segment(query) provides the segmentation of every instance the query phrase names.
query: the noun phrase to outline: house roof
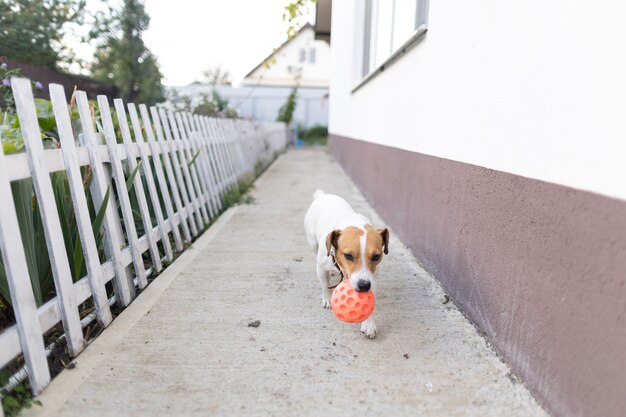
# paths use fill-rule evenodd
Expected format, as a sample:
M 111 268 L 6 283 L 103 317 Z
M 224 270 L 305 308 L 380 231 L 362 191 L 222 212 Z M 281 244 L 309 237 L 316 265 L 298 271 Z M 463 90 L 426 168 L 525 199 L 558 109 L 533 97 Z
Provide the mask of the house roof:
M 332 0 L 317 0 L 316 5 L 316 21 L 314 29 L 315 31 L 315 40 L 323 40 L 330 43 L 331 37 L 331 22 Z
M 314 30 L 313 26 L 308 22 L 301 27 L 296 35 L 287 40 L 265 58 L 255 67 L 248 73 L 244 77 L 244 79 L 249 77 L 273 56 L 279 53 L 285 47 L 299 36 L 305 30 L 310 28 L 310 29 Z

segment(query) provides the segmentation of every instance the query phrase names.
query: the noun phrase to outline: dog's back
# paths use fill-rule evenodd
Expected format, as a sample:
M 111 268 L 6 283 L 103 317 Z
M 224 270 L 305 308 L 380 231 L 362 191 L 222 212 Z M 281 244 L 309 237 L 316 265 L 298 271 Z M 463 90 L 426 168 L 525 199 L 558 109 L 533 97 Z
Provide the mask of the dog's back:
M 306 237 L 309 244 L 315 248 L 324 241 L 328 233 L 336 228 L 342 228 L 348 225 L 356 225 L 360 223 L 366 224 L 368 219 L 354 212 L 354 211 L 347 201 L 340 197 L 332 194 L 327 194 L 322 190 L 316 190 L 313 195 L 313 200 L 305 216 L 304 221 Z

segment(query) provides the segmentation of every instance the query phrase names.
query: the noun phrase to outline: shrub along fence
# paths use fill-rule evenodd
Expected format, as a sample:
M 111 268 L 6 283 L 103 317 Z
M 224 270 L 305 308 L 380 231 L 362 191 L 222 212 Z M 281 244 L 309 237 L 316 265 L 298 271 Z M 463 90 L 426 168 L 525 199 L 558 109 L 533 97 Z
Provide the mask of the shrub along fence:
M 248 180 L 270 163 L 287 144 L 286 129 L 283 123 L 261 123 L 232 119 L 217 119 L 184 113 L 173 113 L 160 108 L 129 104 L 114 99 L 112 110 L 106 96 L 98 96 L 97 103 L 89 102 L 85 93 L 78 90 L 68 106 L 63 86 L 50 84 L 50 114 L 46 114 L 45 105 L 33 99 L 31 84 L 27 79 L 12 79 L 12 86 L 25 152 L 7 154 L 0 150 L 0 291 L 2 301 L 12 307 L 16 323 L 0 332 L 0 367 L 13 373 L 9 383 L 14 384 L 27 376 L 33 393 L 38 394 L 50 382 L 50 370 L 47 358 L 55 348 L 48 343 L 51 330 L 62 327 L 62 337 L 55 337 L 53 345 L 64 339 L 70 357 L 80 354 L 86 344 L 83 329 L 95 319 L 104 328 L 112 321 L 111 306 L 126 307 L 148 283 L 148 277 L 156 275 L 224 209 L 225 203 L 243 180 Z M 50 135 L 45 129 L 54 129 L 56 139 L 43 141 L 41 137 Z M 44 127 L 46 117 L 51 118 L 51 127 Z

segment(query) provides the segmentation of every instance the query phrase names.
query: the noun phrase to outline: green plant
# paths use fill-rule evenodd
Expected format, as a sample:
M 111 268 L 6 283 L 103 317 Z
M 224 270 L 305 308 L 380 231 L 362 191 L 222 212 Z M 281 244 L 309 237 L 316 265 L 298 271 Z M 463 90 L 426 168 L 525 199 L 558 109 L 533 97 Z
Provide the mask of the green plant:
M 323 137 L 328 136 L 328 130 L 326 126 L 319 125 L 315 125 L 307 130 L 303 130 L 301 134 L 301 138 L 304 139 L 312 138 L 317 137 Z
M 20 383 L 11 390 L 0 389 L 0 396 L 2 399 L 2 408 L 6 417 L 10 417 L 17 416 L 22 408 L 30 408 L 34 405 L 42 406 L 42 403 L 38 400 L 34 400 L 31 392 L 29 383 L 27 381 Z M 5 387 L 8 383 L 10 374 L 6 370 L 0 371 L 0 387 Z
M 51 267 L 45 240 L 44 228 L 39 211 L 39 207 L 31 178 L 11 182 L 12 190 L 31 283 L 37 305 L 43 304 L 54 291 L 54 284 Z M 72 204 L 69 186 L 65 172 L 51 173 L 51 180 L 65 245 L 74 281 L 86 275 L 86 271 L 80 238 Z M 51 103 L 42 99 L 36 99 L 35 103 L 40 130 L 42 131 L 42 139 L 54 147 L 58 145 L 58 133 Z M 101 206 L 96 211 L 92 204 L 89 205 L 93 230 L 99 252 L 103 251 L 103 236 L 102 227 L 105 213 L 109 200 L 110 190 L 107 190 Z M 15 138 L 8 141 L 1 137 L 5 153 L 18 152 L 23 146 L 23 140 L 19 128 L 19 122 L 14 113 L 4 113 L 6 125 Z M 6 307 L 11 305 L 6 274 L 1 255 L 0 257 L 0 300 Z M 90 168 L 82 168 L 84 190 L 88 202 L 92 202 L 90 187 L 91 173 Z M 141 160 L 126 181 L 130 193 L 133 189 L 134 180 L 141 165 Z M 78 124 L 76 110 L 72 109 L 73 120 Z M 132 207 L 135 212 L 138 212 L 136 200 Z M 3 129 L 0 133 L 4 133 L 8 129 Z
M 286 102 L 280 107 L 278 115 L 277 120 L 285 123 L 288 125 L 291 123 L 293 116 L 297 103 L 296 98 L 297 100 L 297 95 L 298 85 L 296 84 L 289 95 Z

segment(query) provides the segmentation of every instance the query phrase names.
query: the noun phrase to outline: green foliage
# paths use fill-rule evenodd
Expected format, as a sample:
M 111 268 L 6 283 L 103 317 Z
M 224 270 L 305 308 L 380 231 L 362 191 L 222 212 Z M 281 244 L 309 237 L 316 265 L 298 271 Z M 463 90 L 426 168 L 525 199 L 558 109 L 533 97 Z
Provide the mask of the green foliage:
M 182 111 L 191 112 L 195 114 L 213 117 L 217 117 L 238 118 L 237 110 L 230 108 L 228 100 L 222 97 L 214 87 L 211 94 L 202 93 L 198 102 L 194 105 L 191 97 L 178 94 L 174 89 L 174 93 L 170 97 L 169 105 L 177 111 Z
M 307 130 L 302 131 L 301 136 L 302 139 L 306 139 L 314 137 L 327 136 L 328 134 L 328 128 L 325 126 L 320 125 L 316 125 L 314 126 L 313 126 Z
M 93 77 L 99 80 L 112 83 L 118 87 L 127 102 L 138 102 L 152 105 L 164 101 L 164 89 L 162 83 L 162 75 L 156 58 L 143 42 L 142 33 L 149 28 L 150 18 L 146 12 L 143 1 L 139 0 L 124 0 L 119 10 L 111 10 L 108 17 L 100 17 L 92 36 L 104 39 L 95 54 L 95 61 L 92 67 Z
M 15 110 L 15 106 L 12 89 L 11 88 L 11 78 L 22 76 L 19 68 L 9 69 L 6 58 L 0 56 L 0 108 L 4 108 L 6 111 L 11 112 Z M 38 82 L 31 82 L 35 91 L 43 89 L 43 86 Z M 0 120 L 0 125 L 2 125 L 2 120 Z
M 219 112 L 218 104 L 212 99 L 212 97 L 207 94 L 202 94 L 198 103 L 192 110 L 194 114 L 202 115 L 212 117 L 218 116 Z
M 175 89 L 170 89 L 166 91 L 167 105 L 175 112 L 191 112 L 194 110 L 193 105 L 193 101 L 191 97 L 187 95 L 181 94 Z
M 85 0 L 1 0 L 0 6 L 0 56 L 8 56 L 16 60 L 50 68 L 58 67 L 58 63 L 71 61 L 73 55 L 71 51 L 64 48 L 63 39 L 70 29 L 71 24 L 81 24 L 84 18 L 85 6 Z
M 291 123 L 296 106 L 297 102 L 297 96 L 298 84 L 292 90 L 288 97 L 286 102 L 279 110 L 277 121 L 285 122 L 288 126 Z
M 42 403 L 38 400 L 34 400 L 31 391 L 29 382 L 22 382 L 10 391 L 6 390 L 0 390 L 0 396 L 2 399 L 2 408 L 6 417 L 13 417 L 18 415 L 22 408 L 30 409 L 34 405 L 42 406 Z M 10 375 L 6 370 L 0 371 L 0 387 L 4 387 L 8 384 Z
M 298 33 L 298 28 L 302 26 L 301 20 L 305 13 L 308 12 L 308 8 L 314 4 L 317 0 L 297 0 L 295 1 L 291 1 L 284 7 L 285 11 L 282 16 L 282 20 L 287 22 L 287 34 L 290 39 Z
M 328 136 L 328 131 L 327 127 L 319 125 L 315 125 L 307 130 L 303 130 L 300 135 L 300 137 L 303 141 L 305 143 L 309 145 L 326 145 Z

